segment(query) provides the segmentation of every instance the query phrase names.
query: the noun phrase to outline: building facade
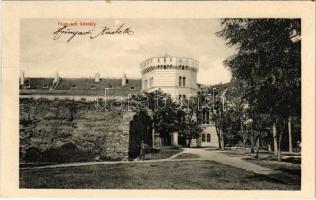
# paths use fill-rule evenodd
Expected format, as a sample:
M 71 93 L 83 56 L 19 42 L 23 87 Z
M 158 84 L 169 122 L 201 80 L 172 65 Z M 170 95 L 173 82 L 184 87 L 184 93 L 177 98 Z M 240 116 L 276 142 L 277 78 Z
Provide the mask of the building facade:
M 169 55 L 158 57 L 154 57 L 147 59 L 140 64 L 140 69 L 142 78 L 142 90 L 146 92 L 152 92 L 158 90 L 160 90 L 170 95 L 174 100 L 179 101 L 186 98 L 190 98 L 192 96 L 196 96 L 201 89 L 197 82 L 197 77 L 199 62 L 193 58 L 169 56 Z M 210 113 L 207 111 L 203 111 L 197 114 L 196 118 L 203 130 L 203 132 L 198 139 L 194 139 L 190 142 L 192 147 L 218 147 L 218 139 L 215 127 L 210 118 Z M 186 145 L 187 141 L 179 137 L 179 133 L 175 132 L 170 134 L 170 137 L 166 138 L 161 138 L 158 133 L 155 136 L 155 146 L 166 146 L 171 145 L 175 146 L 180 145 Z
M 152 92 L 157 90 L 161 90 L 171 96 L 174 100 L 178 101 L 192 96 L 196 96 L 201 89 L 197 82 L 198 62 L 197 60 L 190 58 L 165 55 L 161 57 L 155 57 L 147 59 L 140 64 L 141 75 L 141 79 L 128 79 L 125 73 L 121 78 L 102 78 L 100 74 L 96 72 L 95 77 L 87 78 L 68 78 L 60 77 L 57 72 L 53 78 L 42 78 L 26 77 L 23 71 L 21 74 L 20 81 L 20 98 L 34 98 L 32 99 L 44 98 L 52 100 L 57 99 L 66 99 L 80 101 L 93 101 L 105 95 L 107 99 L 126 99 L 131 95 L 136 95 L 144 92 Z M 203 111 L 197 114 L 196 118 L 203 130 L 199 138 L 191 140 L 191 147 L 218 147 L 218 139 L 215 127 L 210 118 L 210 113 L 207 111 Z M 187 141 L 184 141 L 176 131 L 175 133 L 170 133 L 167 142 L 156 134 L 154 140 L 155 146 L 165 146 L 172 145 L 174 146 L 185 145 Z
M 159 89 L 168 94 L 170 94 L 173 99 L 179 99 L 186 98 L 190 96 L 195 96 L 199 89 L 197 83 L 198 61 L 192 58 L 180 57 L 175 57 L 167 55 L 161 57 L 155 57 L 147 59 L 143 62 L 140 65 L 141 74 L 142 78 L 142 90 L 146 92 L 151 92 Z

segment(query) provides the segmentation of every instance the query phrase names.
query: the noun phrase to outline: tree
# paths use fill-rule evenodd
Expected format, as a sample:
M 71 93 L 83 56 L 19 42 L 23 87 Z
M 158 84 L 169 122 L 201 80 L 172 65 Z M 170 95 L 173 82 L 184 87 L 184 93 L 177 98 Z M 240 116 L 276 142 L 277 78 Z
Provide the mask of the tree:
M 202 97 L 201 95 L 193 97 L 190 97 L 190 99 L 183 99 L 181 103 L 182 103 L 181 110 L 179 110 L 180 115 L 179 122 L 180 126 L 179 127 L 179 131 L 180 135 L 188 140 L 187 146 L 190 147 L 192 139 L 197 139 L 203 131 L 201 127 L 199 125 L 195 117 L 196 116 L 197 116 L 200 111 L 199 104 Z
M 174 109 L 180 106 L 177 103 L 172 101 L 171 97 L 159 90 L 149 93 L 144 93 L 134 97 L 132 99 L 136 105 L 137 108 L 142 111 L 147 113 L 148 116 L 151 116 L 152 121 L 152 125 L 155 133 L 159 133 L 165 144 L 169 144 L 170 142 L 169 138 L 171 132 L 179 131 L 181 126 L 183 125 L 184 113 L 181 109 Z
M 301 24 L 299 19 L 225 19 L 221 22 L 223 29 L 216 34 L 227 41 L 226 45 L 236 47 L 237 53 L 225 61 L 226 66 L 231 70 L 234 78 L 246 82 L 247 86 L 245 96 L 250 105 L 259 113 L 267 113 L 273 121 L 274 127 L 276 127 L 276 132 L 278 160 L 281 160 L 281 149 L 282 135 L 288 120 L 291 115 L 300 116 L 300 110 L 301 72 L 300 49 L 300 42 L 294 44 L 291 40 L 291 32 L 294 30 L 300 34 L 300 28 Z

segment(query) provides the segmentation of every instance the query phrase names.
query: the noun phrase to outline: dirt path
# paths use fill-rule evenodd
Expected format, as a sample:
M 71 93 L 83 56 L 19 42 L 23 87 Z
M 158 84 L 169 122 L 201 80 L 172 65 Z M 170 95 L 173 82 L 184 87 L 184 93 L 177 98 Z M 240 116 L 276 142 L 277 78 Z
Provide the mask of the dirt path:
M 232 166 L 238 168 L 258 174 L 264 175 L 268 175 L 276 173 L 279 173 L 279 171 L 263 167 L 246 161 L 239 157 L 231 157 L 220 152 L 221 151 L 203 149 L 199 148 L 185 148 L 185 150 L 166 159 L 148 160 L 141 161 L 143 160 L 123 161 L 113 161 L 93 162 L 71 163 L 52 165 L 35 167 L 25 168 L 20 169 L 37 169 L 56 168 L 71 167 L 75 167 L 95 165 L 108 165 L 119 164 L 140 163 L 148 163 L 171 162 L 178 162 L 192 160 L 205 160 L 214 161 L 226 165 Z M 194 154 L 199 156 L 199 158 L 195 158 L 177 159 L 178 156 L 185 153 Z
M 280 171 L 275 170 L 264 167 L 258 165 L 244 160 L 240 157 L 232 157 L 224 154 L 220 151 L 214 150 L 210 150 L 198 148 L 187 148 L 181 153 L 189 153 L 198 155 L 203 160 L 209 160 L 217 162 L 225 165 L 229 165 L 238 168 L 248 171 L 263 175 L 269 175 L 273 174 L 280 173 Z

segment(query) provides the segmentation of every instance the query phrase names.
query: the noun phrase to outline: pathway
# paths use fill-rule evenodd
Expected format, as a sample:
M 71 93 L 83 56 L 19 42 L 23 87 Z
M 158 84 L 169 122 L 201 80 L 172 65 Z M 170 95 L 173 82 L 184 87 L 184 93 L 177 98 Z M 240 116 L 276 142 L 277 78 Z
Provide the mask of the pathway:
M 222 153 L 218 150 L 210 150 L 198 148 L 187 148 L 181 153 L 189 153 L 199 155 L 201 160 L 209 160 L 217 162 L 225 165 L 229 165 L 238 168 L 248 171 L 256 173 L 256 174 L 267 175 L 273 174 L 280 173 L 280 171 L 264 167 L 261 166 L 247 161 L 242 159 L 242 157 L 233 157 L 226 155 Z
M 226 165 L 232 166 L 238 168 L 258 174 L 265 175 L 275 174 L 276 173 L 281 173 L 278 171 L 263 167 L 246 161 L 239 157 L 232 157 L 224 154 L 219 151 L 215 150 L 210 150 L 199 148 L 185 148 L 183 151 L 170 157 L 166 159 L 148 160 L 119 161 L 111 161 L 93 162 L 71 163 L 51 165 L 45 166 L 22 168 L 20 169 L 42 169 L 49 168 L 72 167 L 88 166 L 95 165 L 107 165 L 120 164 L 143 163 L 149 163 L 172 162 L 177 162 L 193 160 L 197 161 L 198 160 L 203 160 L 214 161 Z M 199 158 L 176 159 L 176 157 L 184 153 L 194 154 L 199 156 Z

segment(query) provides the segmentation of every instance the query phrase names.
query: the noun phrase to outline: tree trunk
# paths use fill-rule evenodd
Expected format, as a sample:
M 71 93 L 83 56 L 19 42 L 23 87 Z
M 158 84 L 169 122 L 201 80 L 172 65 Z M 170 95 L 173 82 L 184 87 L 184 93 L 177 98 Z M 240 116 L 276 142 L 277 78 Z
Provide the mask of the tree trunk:
M 268 151 L 271 152 L 272 150 L 271 144 L 270 143 L 266 145 L 268 146 Z
M 255 144 L 255 140 L 254 135 L 252 132 L 251 143 L 251 154 L 254 154 L 255 152 L 254 148 Z
M 219 137 L 221 137 L 219 132 L 221 132 L 219 130 L 221 129 L 216 128 L 216 132 L 218 137 L 219 149 L 221 149 L 221 138 Z
M 256 143 L 257 147 L 255 159 L 256 158 L 260 157 L 259 156 L 260 142 L 260 137 L 258 137 L 257 141 L 257 145 Z
M 152 123 L 152 148 L 156 147 L 155 146 L 155 132 L 154 123 Z
M 282 137 L 283 133 L 282 135 L 283 131 L 281 131 L 279 137 L 278 152 L 278 161 L 282 161 L 282 157 L 281 146 Z
M 277 137 L 276 122 L 274 122 L 273 125 L 273 140 L 274 154 L 276 157 L 278 154 L 278 146 Z
M 220 133 L 221 143 L 221 150 L 225 150 L 224 140 L 224 136 L 223 131 L 224 130 L 220 129 Z
M 281 148 L 282 138 L 286 122 L 285 124 L 283 120 L 281 126 L 282 124 L 282 126 L 279 132 L 279 136 L 278 147 L 278 155 L 277 153 L 278 157 L 278 161 L 282 161 L 282 155 Z
M 291 126 L 291 116 L 289 116 L 288 123 L 288 134 L 289 142 L 288 140 L 289 144 L 289 152 L 292 153 L 293 151 L 292 137 Z

